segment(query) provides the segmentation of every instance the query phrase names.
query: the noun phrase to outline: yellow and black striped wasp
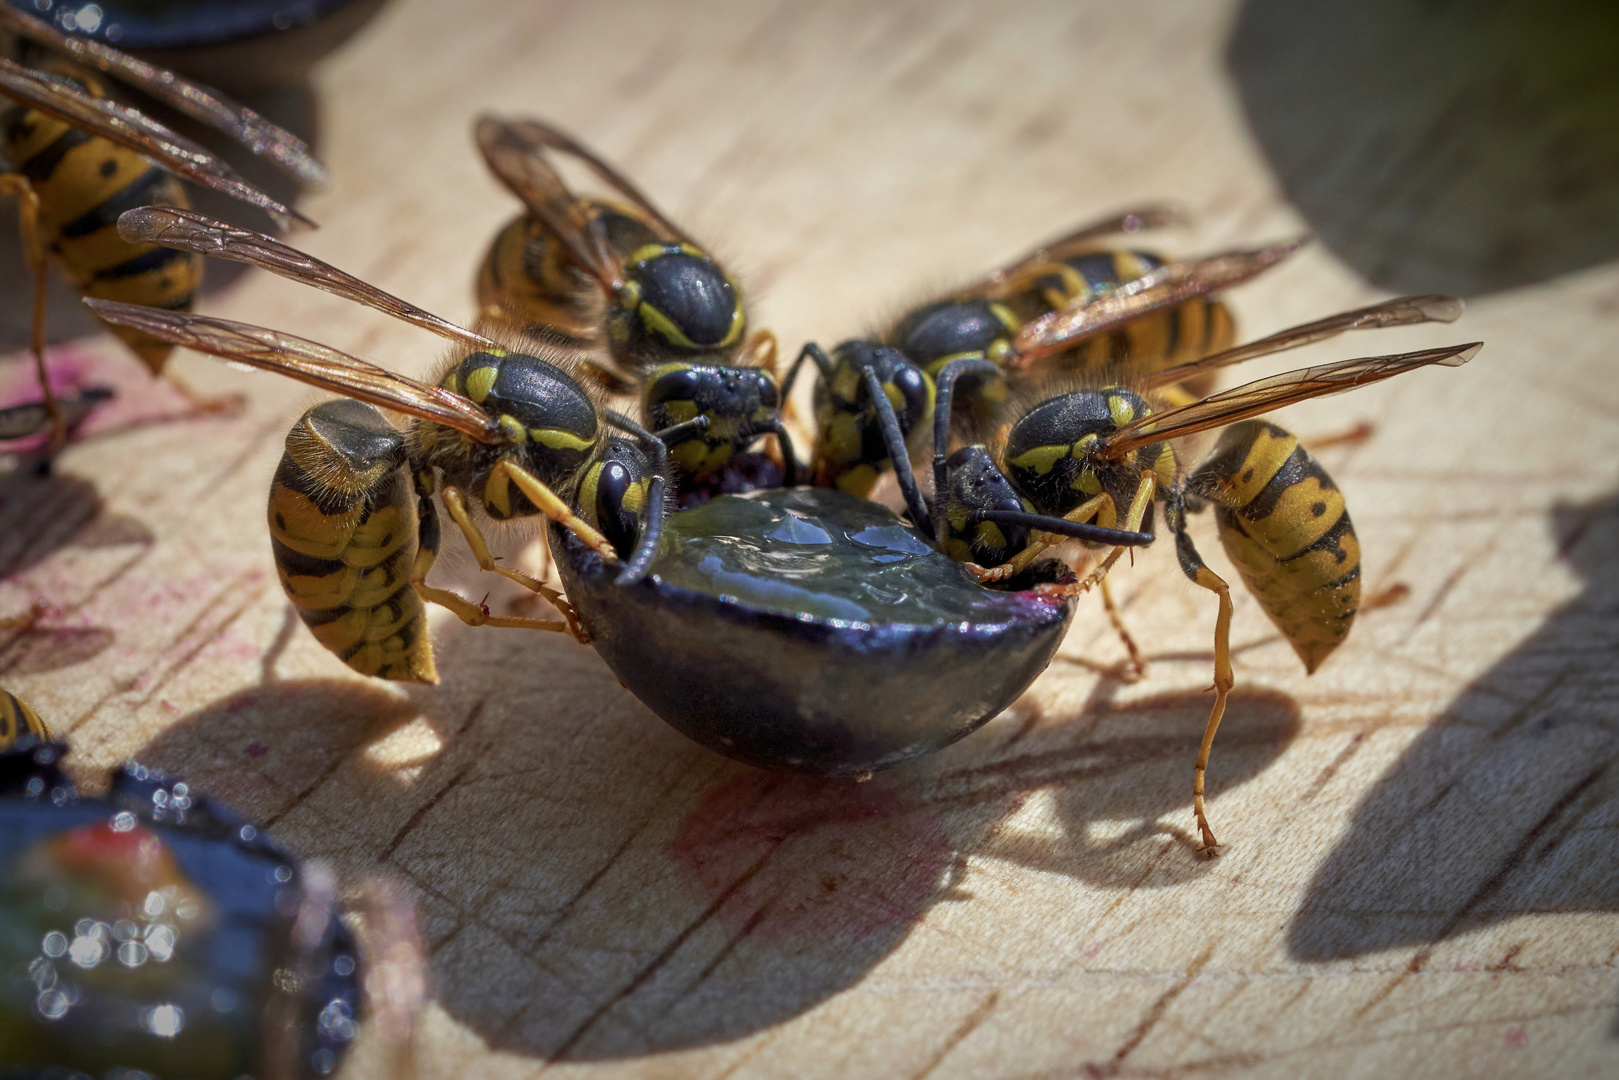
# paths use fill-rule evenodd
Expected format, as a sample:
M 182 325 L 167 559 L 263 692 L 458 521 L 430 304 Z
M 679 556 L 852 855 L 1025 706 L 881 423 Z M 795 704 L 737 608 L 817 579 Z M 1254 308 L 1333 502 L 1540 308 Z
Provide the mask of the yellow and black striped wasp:
M 0 752 L 9 749 L 23 736 L 32 735 L 43 741 L 51 741 L 53 737 L 49 727 L 27 703 L 4 689 L 0 689 Z
M 932 532 L 940 549 L 963 563 L 985 584 L 1014 583 L 1042 552 L 1072 535 L 1070 522 L 1151 533 L 1154 504 L 1161 504 L 1182 570 L 1195 584 L 1218 595 L 1215 634 L 1215 698 L 1194 771 L 1194 812 L 1205 852 L 1218 850 L 1204 808 L 1204 779 L 1212 743 L 1233 683 L 1229 639 L 1232 608 L 1228 584 L 1205 565 L 1186 530 L 1186 514 L 1212 505 L 1222 543 L 1251 592 L 1311 672 L 1344 640 L 1360 602 L 1360 549 L 1341 494 L 1321 465 L 1284 428 L 1252 418 L 1289 404 L 1362 386 L 1428 365 L 1460 366 L 1480 349 L 1479 342 L 1307 367 L 1184 403 L 1164 393 L 1228 365 L 1330 338 L 1350 330 L 1455 320 L 1463 305 L 1449 296 L 1405 297 L 1319 320 L 1185 364 L 1143 373 L 1127 368 L 1049 384 L 1013 402 L 992 445 L 973 444 L 950 451 L 952 400 L 956 378 L 971 371 L 992 377 L 998 367 L 982 358 L 956 362 L 941 372 L 934 434 Z M 1189 473 L 1171 441 L 1231 424 L 1213 452 Z M 1041 590 L 1069 596 L 1102 582 L 1125 548 L 1115 546 L 1084 578 L 1062 585 L 1037 585 Z
M 22 237 L 35 287 L 31 342 L 46 407 L 55 421 L 55 440 L 65 432 L 46 376 L 44 356 L 47 253 L 52 254 L 83 294 L 188 311 L 201 276 L 201 260 L 191 254 L 125 242 L 116 231 L 115 220 L 125 209 L 152 204 L 184 206 L 187 198 L 178 176 L 263 209 L 279 222 L 305 219 L 241 178 L 217 156 L 132 108 L 110 99 L 100 76 L 109 76 L 192 118 L 221 131 L 303 183 L 323 183 L 326 171 L 294 136 L 212 90 L 105 46 L 63 33 L 49 24 L 0 4 L 0 33 L 12 40 L 22 61 L 0 57 L 0 95 L 17 103 L 0 118 L 0 137 L 13 171 L 0 174 L 0 194 L 16 197 Z M 162 371 L 171 346 L 122 327 L 115 330 L 155 375 Z M 181 383 L 176 384 L 196 404 L 207 405 Z
M 360 673 L 401 680 L 436 682 L 423 602 L 444 606 L 469 625 L 535 628 L 589 637 L 563 596 L 532 577 L 498 566 L 471 512 L 476 505 L 497 521 L 541 515 L 571 531 L 604 560 L 623 563 L 616 581 L 629 585 L 644 576 L 655 553 L 664 518 L 667 458 L 663 441 L 627 418 L 603 409 L 573 375 L 577 361 L 557 348 L 527 341 L 506 345 L 430 314 L 276 240 L 178 208 L 149 207 L 126 212 L 118 227 L 130 241 L 167 245 L 248 263 L 369 306 L 446 338 L 457 346 L 436 385 L 416 381 L 336 350 L 278 331 L 215 318 L 93 299 L 85 301 L 103 320 L 232 361 L 270 370 L 345 396 L 310 409 L 291 429 L 269 499 L 269 520 L 280 579 L 292 604 L 323 645 Z M 563 621 L 491 616 L 486 607 L 425 583 L 440 546 L 437 498 L 484 570 L 499 574 L 546 598 L 565 616 Z M 388 422 L 378 406 L 412 417 L 405 431 Z M 608 426 L 623 430 L 629 438 L 608 435 Z
M 686 484 L 716 476 L 765 434 L 776 436 L 786 485 L 796 484 L 796 458 L 780 417 L 782 399 L 775 376 L 776 340 L 768 330 L 749 334 L 741 288 L 710 254 L 660 212 L 627 178 L 577 141 L 544 122 L 484 117 L 476 125 L 476 140 L 491 171 L 528 209 L 499 232 L 481 269 L 477 291 L 484 315 L 529 332 L 541 331 L 569 343 L 605 346 L 611 366 L 594 365 L 595 374 L 610 388 L 622 393 L 638 388 L 642 423 L 654 430 L 677 428 L 688 433 L 668 446 L 673 466 Z M 622 201 L 578 197 L 550 161 L 552 154 L 582 163 Z M 700 416 L 709 419 L 706 428 L 682 427 Z
M 958 392 L 972 403 L 967 412 L 981 425 L 1008 395 L 1007 375 L 1049 360 L 1052 367 L 1081 370 L 1095 363 L 1096 341 L 1148 371 L 1229 340 L 1232 324 L 1228 311 L 1210 295 L 1261 274 L 1297 249 L 1299 242 L 1225 252 L 1198 260 L 1167 265 L 1149 254 L 1098 249 L 1099 237 L 1172 223 L 1172 212 L 1147 208 L 1091 224 L 1048 244 L 953 295 L 918 307 L 873 338 L 843 341 L 829 355 L 814 342 L 806 343 L 789 371 L 782 392 L 789 393 L 806 359 L 820 371 L 813 397 L 817 433 L 812 456 L 814 483 L 868 498 L 883 470 L 893 467 L 913 521 L 927 529 L 925 508 L 917 501 L 909 458 L 927 444 L 939 377 L 949 365 L 959 368 Z

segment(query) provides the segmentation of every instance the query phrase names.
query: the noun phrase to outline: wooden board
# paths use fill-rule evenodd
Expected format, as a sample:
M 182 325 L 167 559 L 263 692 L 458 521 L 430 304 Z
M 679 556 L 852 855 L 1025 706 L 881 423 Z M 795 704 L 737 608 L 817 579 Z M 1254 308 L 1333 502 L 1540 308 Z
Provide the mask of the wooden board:
M 1161 241 L 1176 254 L 1280 238 L 1318 227 L 1284 196 L 1281 175 L 1328 239 L 1231 299 L 1251 335 L 1384 296 L 1371 280 L 1425 289 L 1423 265 L 1477 296 L 1459 327 L 1397 331 L 1297 354 L 1300 363 L 1482 338 L 1478 360 L 1290 410 L 1284 422 L 1309 437 L 1373 421 L 1375 438 L 1321 455 L 1347 494 L 1363 545 L 1368 593 L 1405 585 L 1406 600 L 1363 614 L 1347 646 L 1310 679 L 1249 598 L 1236 599 L 1237 690 L 1213 756 L 1211 813 L 1229 853 L 1209 863 L 1192 852 L 1189 774 L 1207 708 L 1213 606 L 1158 545 L 1113 579 L 1151 670 L 1134 684 L 1093 600 L 1050 669 L 1017 706 L 953 749 L 860 786 L 776 776 L 729 763 L 683 740 L 622 690 L 592 652 L 557 636 L 435 625 L 443 686 L 398 689 L 353 677 L 290 618 L 270 564 L 262 501 L 286 428 L 313 396 L 293 384 L 184 355 L 173 366 L 202 389 L 249 396 L 241 416 L 156 423 L 184 406 L 102 336 L 56 350 L 64 376 L 115 381 L 122 394 L 47 480 L 15 472 L 0 481 L 0 614 L 43 613 L 0 637 L 0 677 L 69 735 L 83 776 L 135 755 L 221 796 L 301 853 L 330 860 L 349 887 L 380 866 L 417 896 L 437 993 L 412 1048 L 420 1077 L 935 1077 L 1320 1075 L 1611 1076 L 1619 1069 L 1619 496 L 1619 388 L 1611 354 L 1619 288 L 1607 222 L 1545 229 L 1546 252 L 1481 245 L 1474 231 L 1505 221 L 1454 215 L 1448 176 L 1484 183 L 1481 162 L 1535 124 L 1469 97 L 1466 79 L 1381 79 L 1365 40 L 1221 6 L 396 2 L 314 73 L 320 151 L 338 180 L 305 208 L 325 227 L 300 239 L 310 251 L 451 318 L 470 318 L 472 274 L 488 239 L 514 208 L 471 151 L 470 119 L 482 109 L 552 117 L 589 140 L 733 262 L 784 343 L 838 341 L 1075 223 L 1142 202 L 1178 201 L 1195 223 Z M 415 374 L 430 371 L 442 349 L 424 335 L 282 281 L 251 274 L 206 298 L 209 312 L 285 328 Z M 444 581 L 476 596 L 489 586 L 452 541 Z M 513 529 L 495 543 L 510 565 L 535 565 L 533 534 Z M 1312 115 L 1312 76 L 1361 73 Z M 1384 14 L 1369 40 L 1448 30 Z M 1584 176 L 1611 192 L 1615 172 L 1587 153 Z M 377 1055 L 361 1051 L 346 1076 L 383 1076 Z M 1363 191 L 1368 233 L 1336 192 Z M 12 400 L 27 389 L 20 359 L 3 371 Z M 1529 271 L 1490 276 L 1517 249 Z

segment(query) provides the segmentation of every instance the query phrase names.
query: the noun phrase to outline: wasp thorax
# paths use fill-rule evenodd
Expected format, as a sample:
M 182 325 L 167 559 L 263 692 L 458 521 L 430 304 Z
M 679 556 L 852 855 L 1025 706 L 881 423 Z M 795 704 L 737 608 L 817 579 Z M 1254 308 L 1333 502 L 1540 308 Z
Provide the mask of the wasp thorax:
M 633 315 L 639 319 L 643 333 L 660 338 L 666 345 L 685 350 L 710 350 L 726 347 L 740 340 L 745 319 L 736 287 L 712 259 L 689 247 L 668 245 L 630 264 L 627 296 L 633 300 Z
M 595 445 L 599 426 L 595 406 L 579 384 L 561 368 L 540 357 L 502 351 L 474 352 L 455 366 L 441 381 L 445 387 L 478 403 L 499 422 L 507 442 L 521 446 L 530 469 L 546 483 L 557 482 L 575 472 Z
M 1141 471 L 1135 460 L 1107 461 L 1097 456 L 1107 436 L 1151 409 L 1140 396 L 1121 388 L 1070 392 L 1037 404 L 1014 425 L 1008 435 L 1005 456 L 1009 478 L 1044 513 L 1062 515 L 1106 491 L 1120 509 L 1128 505 Z
M 937 361 L 963 356 L 981 355 L 994 359 L 1003 353 L 1017 327 L 1016 319 L 1004 305 L 981 299 L 943 301 L 927 305 L 914 311 L 898 324 L 889 336 L 891 343 L 917 364 L 927 368 Z

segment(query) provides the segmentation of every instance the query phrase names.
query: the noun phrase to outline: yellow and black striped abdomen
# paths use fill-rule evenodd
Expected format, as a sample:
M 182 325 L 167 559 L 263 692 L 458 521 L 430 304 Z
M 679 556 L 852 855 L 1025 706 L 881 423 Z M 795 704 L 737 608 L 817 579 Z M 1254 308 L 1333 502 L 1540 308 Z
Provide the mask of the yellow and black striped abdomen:
M 477 297 L 482 316 L 529 331 L 548 331 L 567 341 L 590 341 L 596 337 L 601 305 L 599 291 L 576 268 L 566 247 L 540 219 L 523 214 L 513 219 L 497 234 L 480 268 L 477 284 Z
M 202 256 L 147 244 L 130 244 L 117 235 L 116 220 L 123 211 L 145 205 L 188 205 L 180 182 L 133 151 L 87 134 L 36 111 L 18 108 L 10 111 L 4 125 L 6 148 L 14 171 L 26 178 L 40 199 L 42 235 L 70 278 L 88 296 L 179 310 L 189 310 L 201 276 Z M 122 327 L 111 328 L 155 373 L 160 371 L 173 345 Z M 92 79 L 79 80 L 93 88 Z
M 268 514 L 276 566 L 286 595 L 319 642 L 359 673 L 395 680 L 437 682 L 422 600 L 409 583 L 419 544 L 415 489 L 406 468 L 405 437 L 369 405 L 345 399 L 325 403 L 307 412 L 288 434 L 285 452 L 271 487 Z
M 1341 493 L 1320 464 L 1287 431 L 1269 422 L 1252 420 L 1228 428 L 1212 456 L 1192 476 L 1190 490 L 1215 502 L 1220 539 L 1246 584 L 1311 672 L 1346 638 L 1360 602 L 1360 548 Z
M 1145 374 L 1194 360 L 1229 347 L 1235 338 L 1235 326 L 1228 308 L 1220 301 L 1204 296 L 1143 315 L 1116 330 L 1085 339 L 1054 361 L 1067 369 L 1090 372 L 1127 363 L 1132 371 Z M 1093 252 L 1072 257 L 1064 265 L 1068 272 L 1042 279 L 1041 297 L 1048 308 L 1057 309 L 1076 303 L 1083 304 L 1123 284 L 1137 279 L 1164 265 L 1161 257 L 1142 251 L 1114 250 Z M 1198 397 L 1207 392 L 1208 385 L 1190 388 Z
M 23 701 L 7 691 L 0 690 L 0 751 L 8 749 L 22 736 L 31 734 L 46 740 L 53 738 L 50 730 L 40 717 Z

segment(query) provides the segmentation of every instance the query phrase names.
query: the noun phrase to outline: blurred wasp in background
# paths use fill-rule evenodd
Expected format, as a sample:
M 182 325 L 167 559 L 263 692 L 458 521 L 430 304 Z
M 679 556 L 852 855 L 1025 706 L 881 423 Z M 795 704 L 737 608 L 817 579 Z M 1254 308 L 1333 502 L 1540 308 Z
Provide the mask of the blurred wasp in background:
M 969 373 L 992 379 L 1002 368 L 982 357 L 951 362 L 940 373 L 934 427 L 932 534 L 938 548 L 962 563 L 985 585 L 1014 585 L 1042 552 L 1072 536 L 1075 523 L 1152 533 L 1154 504 L 1160 504 L 1184 575 L 1219 598 L 1214 640 L 1215 698 L 1194 771 L 1194 811 L 1204 851 L 1218 850 L 1202 798 L 1208 757 L 1233 682 L 1229 641 L 1232 607 L 1228 584 L 1205 565 L 1186 530 L 1186 514 L 1213 506 L 1221 543 L 1260 605 L 1311 672 L 1346 638 L 1360 601 L 1360 550 L 1342 495 L 1321 465 L 1282 427 L 1252 418 L 1289 404 L 1366 385 L 1427 365 L 1459 366 L 1479 351 L 1479 342 L 1307 367 L 1190 401 L 1184 386 L 1228 365 L 1331 338 L 1348 330 L 1455 321 L 1464 305 L 1450 296 L 1405 297 L 1318 320 L 1181 365 L 1142 371 L 1129 362 L 1107 370 L 1058 375 L 1012 396 L 991 439 L 951 449 L 952 401 L 957 380 Z M 1141 660 L 1106 590 L 1106 575 L 1125 549 L 1115 546 L 1085 577 L 1063 585 L 1020 583 L 1065 596 L 1102 584 L 1104 602 L 1139 671 Z M 1171 441 L 1231 424 L 1212 453 L 1190 472 Z M 906 501 L 923 501 L 913 489 Z
M 616 581 L 629 585 L 644 576 L 656 551 L 665 509 L 668 464 L 664 442 L 626 417 L 604 409 L 574 376 L 578 361 L 553 345 L 515 342 L 510 347 L 434 316 L 278 241 L 179 208 L 151 207 L 126 212 L 118 225 L 125 238 L 246 262 L 379 310 L 450 340 L 455 347 L 436 385 L 419 382 L 333 349 L 274 330 L 204 316 L 92 299 L 85 301 L 102 319 L 169 342 L 282 374 L 345 396 L 310 409 L 291 429 L 269 499 L 269 520 L 279 576 L 290 601 L 321 643 L 361 674 L 425 682 L 437 681 L 423 602 L 444 606 L 467 624 L 564 631 L 585 642 L 589 636 L 562 595 L 530 576 L 498 566 L 471 512 L 476 504 L 497 521 L 542 515 L 574 533 L 602 559 L 623 564 Z M 482 570 L 501 575 L 546 598 L 565 620 L 491 616 L 485 606 L 425 583 L 439 550 L 440 528 L 435 499 L 459 530 Z M 387 421 L 378 406 L 413 418 L 404 431 Z M 629 437 L 609 436 L 610 425 Z
M 590 369 L 606 388 L 619 393 L 639 391 L 642 424 L 655 431 L 676 428 L 687 433 L 669 444 L 670 457 L 684 489 L 713 482 L 765 434 L 775 435 L 782 460 L 782 482 L 796 484 L 796 457 L 780 417 L 783 398 L 776 381 L 776 338 L 768 330 L 749 333 L 741 288 L 710 254 L 667 218 L 622 174 L 572 138 L 543 122 L 485 117 L 476 123 L 476 140 L 491 171 L 528 209 L 500 230 L 481 268 L 477 293 L 484 317 L 572 344 L 606 347 L 607 363 L 593 362 Z M 553 155 L 578 161 L 613 191 L 615 199 L 582 198 L 569 188 L 551 162 Z M 751 476 L 753 486 L 773 486 L 778 477 Z M 707 427 L 684 426 L 706 416 Z
M 73 37 L 44 22 L 0 4 L 0 33 L 10 42 L 12 58 L 0 57 L 0 95 L 15 102 L 0 119 L 0 134 L 12 171 L 0 175 L 0 193 L 17 199 L 21 236 L 34 286 L 31 340 L 45 407 L 53 422 L 53 442 L 61 442 L 67 428 L 48 381 L 44 360 L 47 252 L 54 255 L 67 275 L 85 296 L 144 303 L 172 310 L 189 310 L 201 277 L 201 260 L 192 254 L 123 241 L 114 223 L 121 212 L 141 205 L 187 205 L 178 176 L 267 211 L 276 221 L 307 220 L 250 184 L 215 155 L 131 107 L 109 99 L 101 76 L 110 76 L 186 116 L 221 131 L 304 184 L 324 183 L 326 172 L 296 137 L 216 92 L 96 42 Z M 113 329 L 155 374 L 162 373 L 171 345 L 124 327 Z M 203 400 L 170 375 L 193 405 L 216 405 Z
M 812 457 L 815 483 L 867 498 L 885 469 L 894 468 L 913 521 L 926 530 L 927 512 L 916 496 L 909 457 L 926 446 L 939 377 L 947 367 L 969 361 L 959 376 L 961 432 L 986 424 L 1007 399 L 1010 379 L 1034 371 L 1080 371 L 1118 362 L 1151 371 L 1229 344 L 1234 328 L 1228 310 L 1210 294 L 1245 282 L 1287 257 L 1300 245 L 1297 241 L 1172 264 L 1146 253 L 1099 247 L 1100 238 L 1174 223 L 1179 217 L 1165 208 L 1133 211 L 1084 226 L 947 297 L 921 305 L 872 338 L 843 341 L 828 354 L 814 342 L 806 343 L 789 371 L 782 393 L 789 394 L 806 359 L 814 362 L 820 376 L 814 387 L 815 442 Z

